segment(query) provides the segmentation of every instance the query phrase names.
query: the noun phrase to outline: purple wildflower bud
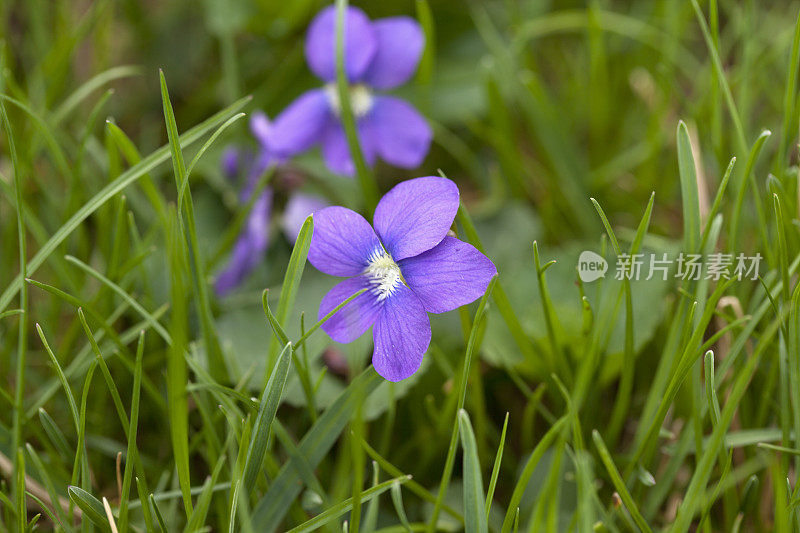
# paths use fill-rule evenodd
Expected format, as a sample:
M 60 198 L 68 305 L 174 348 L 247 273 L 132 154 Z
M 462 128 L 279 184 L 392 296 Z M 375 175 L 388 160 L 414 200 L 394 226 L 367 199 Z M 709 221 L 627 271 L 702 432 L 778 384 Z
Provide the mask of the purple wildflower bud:
M 215 290 L 220 297 L 229 293 L 241 283 L 260 263 L 269 244 L 269 222 L 272 204 L 272 189 L 266 189 L 257 198 L 249 215 L 245 226 L 235 244 L 231 257 L 226 266 L 217 277 L 215 284 Z
M 410 17 L 394 17 L 370 21 L 360 8 L 349 7 L 345 19 L 345 68 L 350 85 L 350 101 L 356 119 L 359 140 L 366 162 L 371 165 L 379 157 L 391 164 L 405 168 L 415 168 L 421 164 L 428 152 L 432 138 L 432 131 L 426 120 L 412 106 L 397 98 L 374 94 L 372 89 L 392 89 L 408 81 L 416 70 L 424 47 L 424 35 L 418 23 Z M 327 84 L 324 88 L 311 90 L 303 94 L 278 115 L 270 127 L 260 129 L 256 136 L 276 156 L 287 158 L 321 144 L 326 165 L 334 172 L 346 175 L 354 174 L 354 167 L 340 118 L 339 94 L 336 87 L 335 32 L 336 9 L 332 6 L 322 10 L 311 23 L 306 40 L 306 58 L 311 70 Z
M 430 322 L 427 313 L 442 313 L 472 302 L 483 294 L 496 271 L 494 264 L 473 246 L 447 235 L 459 205 L 459 190 L 449 178 L 423 177 L 400 183 L 381 199 L 374 214 L 374 230 L 361 215 L 342 207 L 328 207 L 314 213 L 315 228 L 308 256 L 309 261 L 321 272 L 349 278 L 336 285 L 322 300 L 319 311 L 320 319 L 360 289 L 368 289 L 335 314 L 322 327 L 334 341 L 345 343 L 353 341 L 373 326 L 374 351 L 372 361 L 377 372 L 388 380 L 397 382 L 411 376 L 420 366 L 431 339 Z
M 315 212 L 331 204 L 319 197 L 302 193 L 295 193 L 289 199 L 284 209 L 281 222 L 282 228 L 288 240 L 292 243 L 296 241 L 303 224 L 308 216 Z
M 240 150 L 234 146 L 228 146 L 223 152 L 221 159 L 221 165 L 224 173 L 229 179 L 233 179 L 238 175 L 240 159 Z

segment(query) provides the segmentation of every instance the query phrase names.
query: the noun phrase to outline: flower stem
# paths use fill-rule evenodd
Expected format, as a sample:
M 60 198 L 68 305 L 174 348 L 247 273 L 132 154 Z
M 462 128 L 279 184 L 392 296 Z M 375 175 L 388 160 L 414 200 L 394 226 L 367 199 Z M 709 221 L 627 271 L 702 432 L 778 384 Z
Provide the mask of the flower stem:
M 344 37 L 344 23 L 348 0 L 336 0 L 337 13 L 336 20 L 336 61 L 337 87 L 341 109 L 340 108 L 341 118 L 352 160 L 354 164 L 357 177 L 362 192 L 364 203 L 364 208 L 367 213 L 372 213 L 377 205 L 378 189 L 374 178 L 365 161 L 359 142 L 355 119 L 350 99 L 349 86 L 345 68 Z

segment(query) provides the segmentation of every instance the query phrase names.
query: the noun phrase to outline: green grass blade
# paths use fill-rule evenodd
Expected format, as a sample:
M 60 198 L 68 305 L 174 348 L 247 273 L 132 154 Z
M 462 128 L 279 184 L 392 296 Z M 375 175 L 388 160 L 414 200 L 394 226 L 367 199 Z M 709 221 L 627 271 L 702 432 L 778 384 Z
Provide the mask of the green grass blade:
M 178 205 L 178 219 L 181 229 L 184 230 L 182 208 L 185 208 L 187 221 L 185 231 L 188 235 L 188 250 L 192 268 L 192 278 L 200 322 L 210 373 L 218 381 L 227 382 L 229 374 L 214 326 L 205 268 L 204 264 L 200 256 L 192 197 L 188 183 L 188 175 L 184 162 L 182 149 L 172 105 L 170 101 L 164 73 L 160 69 L 159 74 L 163 107 L 177 190 L 182 194 L 183 203 Z M 198 158 L 205 150 L 205 145 L 198 154 Z
M 134 458 L 138 456 L 138 450 L 136 442 L 138 431 L 138 424 L 140 404 L 140 397 L 142 377 L 142 366 L 144 347 L 145 333 L 142 331 L 139 338 L 138 347 L 136 352 L 135 369 L 131 405 L 130 422 L 127 434 L 127 449 L 124 474 L 123 477 L 122 492 L 120 496 L 119 514 L 118 525 L 120 530 L 126 531 L 128 524 L 128 503 L 133 472 Z
M 25 373 L 27 362 L 28 330 L 28 289 L 23 283 L 20 294 L 20 317 L 18 325 L 18 334 L 17 353 L 15 369 L 15 381 L 14 410 L 12 418 L 12 429 L 11 450 L 21 450 L 23 435 L 23 426 L 25 422 L 24 405 Z M 19 259 L 20 279 L 25 279 L 29 270 L 27 252 L 27 244 L 25 214 L 22 186 L 22 171 L 18 158 L 12 126 L 6 112 L 4 105 L 0 99 L 0 112 L 7 140 L 10 157 L 14 172 L 15 205 L 17 216 L 17 234 Z M 24 484 L 21 491 L 15 486 L 14 497 L 17 498 L 17 504 L 24 507 L 25 503 L 25 497 Z M 24 464 L 17 463 L 18 453 L 14 453 L 14 467 L 17 471 L 21 470 L 24 482 Z M 0 68 L 5 68 L 5 61 L 0 59 Z M 20 517 L 20 521 L 24 522 L 24 517 Z M 5 307 L 1 306 L 0 311 Z
M 497 280 L 496 274 L 490 282 L 479 304 L 474 317 L 467 344 L 462 374 L 457 397 L 456 418 L 458 415 L 458 411 L 463 408 L 466 394 L 471 362 L 478 348 L 479 326 L 484 317 L 487 302 L 493 291 Z M 458 423 L 456 422 L 453 427 L 447 455 L 445 462 L 435 505 L 428 524 L 428 531 L 432 532 L 436 529 L 440 512 L 449 485 L 455 459 L 458 437 Z
M 345 133 L 350 154 L 363 197 L 365 210 L 369 213 L 373 213 L 378 201 L 378 191 L 377 186 L 364 158 L 359 139 L 359 134 L 350 98 L 350 87 L 345 68 L 345 35 L 344 21 L 349 0 L 336 0 L 336 77 L 338 100 L 342 125 Z
M 487 521 L 485 509 L 485 497 L 483 492 L 482 477 L 475 436 L 467 412 L 462 409 L 458 413 L 458 423 L 463 451 L 463 474 L 464 478 L 463 497 L 465 528 L 466 533 L 482 533 L 488 531 Z
M 487 493 L 485 505 L 485 513 L 488 521 L 495 490 L 499 475 L 499 472 L 502 460 L 509 417 L 509 412 L 507 412 L 505 417 L 500 439 L 500 443 L 498 447 L 490 479 L 489 487 Z
M 84 519 L 88 519 L 103 532 L 111 532 L 102 502 L 93 496 L 88 492 L 79 487 L 73 486 L 69 486 L 68 491 L 71 501 L 81 509 Z
M 298 450 L 313 469 L 319 464 L 334 444 L 357 407 L 356 400 L 369 394 L 384 380 L 370 367 L 354 380 L 349 385 L 315 423 L 299 444 Z M 298 474 L 291 459 L 281 470 L 266 493 L 259 501 L 253 512 L 253 529 L 260 532 L 270 532 L 278 528 L 289 508 L 290 504 L 294 502 L 302 487 L 298 480 Z
M 597 430 L 593 430 L 592 436 L 602 462 L 606 469 L 616 490 L 637 526 L 645 533 L 651 533 L 652 530 L 640 512 L 614 463 L 608 450 L 600 434 Z
M 243 488 L 245 496 L 252 493 L 258 473 L 262 470 L 262 465 L 267 447 L 271 426 L 278 410 L 289 373 L 293 346 L 289 343 L 284 347 L 270 376 L 262 395 L 259 410 L 250 440 L 243 473 Z
M 353 502 L 351 497 L 348 499 L 328 509 L 305 523 L 290 530 L 288 533 L 303 533 L 316 530 L 327 524 L 351 510 Z M 388 490 L 395 484 L 403 484 L 409 479 L 409 475 L 405 477 L 393 479 L 382 483 L 363 492 L 362 497 L 362 501 L 368 501 Z
M 173 452 L 183 499 L 184 508 L 187 520 L 192 514 L 191 481 L 190 477 L 188 421 L 188 407 L 186 387 L 188 377 L 184 353 L 187 343 L 187 328 L 186 292 L 184 281 L 186 269 L 183 242 L 179 232 L 177 218 L 174 208 L 171 208 L 171 224 L 167 249 L 171 284 L 172 315 L 170 333 L 172 342 L 167 353 L 167 368 L 166 375 L 167 383 L 168 411 Z
M 96 194 L 63 224 L 29 261 L 27 265 L 27 275 L 32 275 L 45 261 L 81 224 L 85 220 L 109 200 L 135 181 L 170 157 L 169 145 L 160 148 L 126 171 Z M 239 100 L 183 134 L 180 139 L 181 146 L 185 147 L 194 143 L 226 120 L 250 101 L 252 97 L 248 96 Z M 4 311 L 12 300 L 21 290 L 25 276 L 18 275 L 6 288 L 0 296 L 0 311 Z
M 677 139 L 679 171 L 681 187 L 681 193 L 683 208 L 684 234 L 684 248 L 686 252 L 693 253 L 699 249 L 700 239 L 700 218 L 697 177 L 695 163 L 695 157 L 693 153 L 691 142 L 687 128 L 683 121 L 679 121 L 677 132 Z
M 519 512 L 519 505 L 526 490 L 531 477 L 545 452 L 548 450 L 567 424 L 570 417 L 567 415 L 557 420 L 542 438 L 531 453 L 514 488 L 506 513 L 502 526 L 502 533 L 510 532 L 515 523 Z
M 313 232 L 313 216 L 309 215 L 304 222 L 296 240 L 283 281 L 277 311 L 275 317 L 278 323 L 285 329 L 294 304 L 305 266 Z M 275 363 L 278 346 L 273 337 L 270 342 L 269 355 L 267 360 L 266 373 L 264 380 L 265 384 Z
M 407 533 L 411 533 L 412 529 L 409 523 L 402 498 L 401 485 L 398 481 L 391 484 L 391 496 L 394 507 L 402 526 L 404 527 Z

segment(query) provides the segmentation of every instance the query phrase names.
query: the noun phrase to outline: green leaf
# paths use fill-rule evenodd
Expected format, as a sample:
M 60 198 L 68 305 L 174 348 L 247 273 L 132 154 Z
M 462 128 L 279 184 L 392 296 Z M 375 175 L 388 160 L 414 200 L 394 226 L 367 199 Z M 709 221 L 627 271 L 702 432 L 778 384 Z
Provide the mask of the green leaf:
M 356 401 L 375 389 L 384 380 L 370 367 L 357 377 L 315 423 L 299 444 L 298 449 L 312 468 L 316 468 L 339 437 L 357 406 Z M 294 461 L 290 459 L 288 463 L 283 466 L 267 492 L 259 501 L 253 512 L 253 522 L 254 530 L 266 533 L 277 529 L 291 505 L 299 494 L 302 488 Z
M 468 414 L 462 408 L 458 413 L 458 423 L 463 451 L 463 471 L 464 481 L 463 492 L 465 527 L 466 533 L 482 533 L 488 531 L 480 463 L 478 456 L 477 445 Z
M 213 322 L 205 268 L 199 250 L 192 198 L 188 182 L 188 175 L 185 165 L 176 122 L 163 71 L 159 71 L 163 107 L 177 189 L 183 202 L 178 205 L 178 221 L 183 233 L 188 233 L 187 244 L 192 267 L 192 278 L 202 333 L 207 355 L 210 374 L 218 381 L 228 382 L 228 372 Z M 185 231 L 182 216 L 182 208 L 185 208 L 187 221 Z M 208 142 L 196 156 L 199 157 L 207 150 Z M 209 141 L 216 138 L 216 133 Z
M 341 120 L 346 137 L 350 155 L 355 167 L 357 178 L 361 188 L 365 209 L 370 213 L 374 211 L 378 201 L 378 191 L 375 180 L 366 163 L 359 141 L 355 117 L 350 99 L 350 88 L 347 78 L 345 67 L 344 38 L 344 23 L 348 0 L 336 0 L 336 50 L 336 74 L 337 90 Z
M 684 233 L 684 244 L 686 252 L 693 253 L 699 250 L 700 238 L 700 217 L 697 179 L 695 163 L 691 142 L 687 128 L 684 122 L 680 120 L 677 130 L 677 147 L 683 209 Z
M 81 509 L 84 518 L 88 518 L 95 526 L 99 527 L 102 531 L 111 533 L 108 520 L 102 502 L 80 487 L 72 486 L 68 486 L 68 492 L 71 500 Z
M 245 494 L 249 495 L 253 490 L 257 476 L 261 470 L 267 447 L 271 426 L 279 407 L 289 372 L 293 347 L 290 343 L 285 346 L 278 359 L 277 363 L 273 369 L 262 395 L 258 413 L 250 440 L 244 468 L 243 481 Z
M 309 215 L 304 222 L 296 240 L 283 281 L 277 312 L 274 319 L 285 329 L 288 321 L 289 315 L 293 307 L 302 277 L 313 234 L 313 215 Z M 278 345 L 273 339 L 270 343 L 266 380 L 273 367 Z
M 330 508 L 303 524 L 288 531 L 288 533 L 304 533 L 310 531 L 316 530 L 329 523 L 350 510 L 353 504 L 352 497 Z M 397 484 L 405 483 L 410 477 L 409 476 L 393 479 L 370 488 L 362 493 L 361 497 L 364 502 L 369 501 Z
M 619 472 L 614 464 L 610 454 L 607 449 L 600 434 L 597 430 L 593 430 L 592 437 L 600 455 L 601 460 L 607 471 L 616 490 L 636 524 L 644 533 L 651 533 L 652 531 L 644 518 L 641 514 L 632 497 Z

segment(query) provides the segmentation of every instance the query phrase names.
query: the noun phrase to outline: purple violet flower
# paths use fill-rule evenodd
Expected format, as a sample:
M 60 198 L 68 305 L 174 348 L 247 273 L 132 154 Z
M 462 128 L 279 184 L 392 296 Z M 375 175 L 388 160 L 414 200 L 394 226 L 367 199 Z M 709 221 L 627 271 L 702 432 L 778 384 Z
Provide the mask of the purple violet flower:
M 381 199 L 374 213 L 374 228 L 359 214 L 343 207 L 328 207 L 314 213 L 314 230 L 308 258 L 317 269 L 330 275 L 348 278 L 335 286 L 322 300 L 319 310 L 320 319 L 349 297 L 365 288 L 369 289 L 332 316 L 322 327 L 336 342 L 351 343 L 373 326 L 374 351 L 372 361 L 377 372 L 387 380 L 396 382 L 407 378 L 418 370 L 431 339 L 431 328 L 427 313 L 443 313 L 474 301 L 483 294 L 496 271 L 494 264 L 473 246 L 447 235 L 459 206 L 459 190 L 451 180 L 438 177 L 422 177 L 399 183 Z
M 424 35 L 419 24 L 411 17 L 392 17 L 372 21 L 358 8 L 348 7 L 344 21 L 345 39 L 344 45 L 346 74 L 350 85 L 350 100 L 356 120 L 360 145 L 367 163 L 372 165 L 378 156 L 390 164 L 404 168 L 416 168 L 422 163 L 430 147 L 432 132 L 424 117 L 405 101 L 390 96 L 374 94 L 373 89 L 391 89 L 405 83 L 416 71 L 424 46 Z M 261 123 L 256 135 L 269 152 L 280 158 L 287 158 L 321 144 L 323 156 L 329 169 L 339 174 L 353 175 L 354 167 L 340 118 L 340 104 L 336 84 L 336 9 L 332 6 L 322 10 L 310 24 L 305 45 L 306 59 L 311 70 L 327 84 L 323 88 L 310 90 L 299 97 L 277 116 L 272 124 Z

